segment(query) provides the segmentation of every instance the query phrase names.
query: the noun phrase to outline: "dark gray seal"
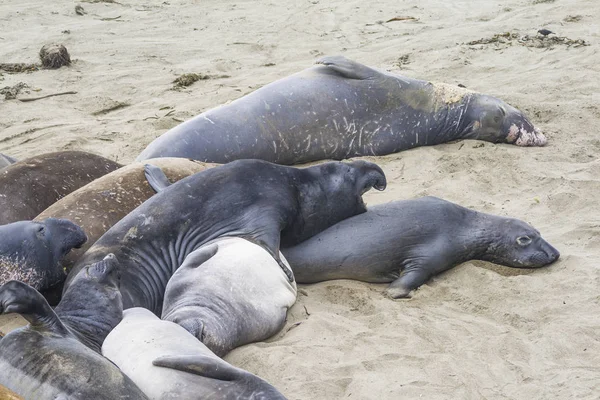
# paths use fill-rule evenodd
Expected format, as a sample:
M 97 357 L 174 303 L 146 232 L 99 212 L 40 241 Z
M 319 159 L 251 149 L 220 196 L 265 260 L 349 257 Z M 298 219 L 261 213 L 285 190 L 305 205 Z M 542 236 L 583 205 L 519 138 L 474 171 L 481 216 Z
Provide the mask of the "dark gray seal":
M 139 386 L 150 399 L 193 399 L 280 400 L 285 398 L 277 389 L 257 376 L 233 366 L 222 360 L 209 350 L 206 346 L 177 324 L 160 319 L 148 310 L 141 308 L 134 308 L 125 310 L 122 322 L 107 336 L 102 348 L 102 353 L 113 362 Z
M 85 233 L 80 227 L 68 220 L 49 218 L 39 222 L 29 221 L 22 221 L 0 226 L 0 285 L 12 280 L 17 280 L 25 283 L 40 291 L 46 291 L 65 280 L 66 274 L 61 265 L 62 260 L 71 249 L 81 247 L 87 240 Z
M 518 110 L 499 99 L 454 86 L 413 79 L 372 68 L 339 56 L 319 59 L 318 65 L 272 83 L 228 104 L 207 111 L 173 128 L 156 139 L 138 156 L 137 161 L 159 157 L 181 157 L 220 163 L 246 158 L 254 158 L 287 165 L 326 159 L 342 160 L 351 157 L 384 155 L 420 146 L 433 145 L 460 139 L 476 139 L 499 143 L 510 143 L 522 146 L 543 146 L 546 142 L 545 136 Z
M 525 222 L 515 219 L 491 215 L 471 210 L 450 202 L 433 197 L 425 197 L 413 200 L 398 201 L 371 207 L 367 212 L 345 220 L 337 224 L 297 246 L 281 250 L 290 264 L 299 283 L 310 283 L 334 279 L 352 279 L 376 283 L 392 282 L 388 289 L 389 295 L 394 298 L 408 297 L 411 290 L 418 288 L 431 277 L 469 260 L 482 260 L 517 268 L 539 268 L 559 259 L 559 252 L 541 237 L 539 232 Z
M 241 160 L 203 171 L 178 181 L 150 198 L 107 231 L 76 264 L 66 280 L 65 289 L 83 266 L 101 260 L 107 253 L 114 253 L 123 263 L 121 289 L 125 308 L 141 306 L 160 316 L 165 288 L 169 279 L 189 254 L 211 240 L 227 236 L 242 237 L 265 248 L 280 264 L 289 280 L 293 280 L 293 274 L 279 258 L 279 245 L 290 246 L 301 242 L 343 219 L 367 211 L 361 195 L 373 187 L 382 191 L 386 185 L 385 174 L 376 164 L 363 161 L 326 163 L 302 169 L 282 166 L 259 160 Z
M 25 159 L 0 170 L 0 225 L 23 220 L 31 220 L 51 205 L 66 195 L 98 178 L 121 167 L 121 165 L 98 155 L 77 151 L 64 151 L 60 152 L 49 153 Z
M 98 353 L 106 336 L 122 318 L 122 305 L 118 289 L 118 274 L 114 257 L 109 256 L 105 260 L 85 268 L 75 281 L 56 311 L 52 309 L 40 293 L 22 282 L 11 281 L 0 287 L 0 313 L 19 313 L 29 321 L 30 325 L 13 331 L 0 340 L 0 384 L 28 399 L 148 399 L 137 386 L 113 364 Z

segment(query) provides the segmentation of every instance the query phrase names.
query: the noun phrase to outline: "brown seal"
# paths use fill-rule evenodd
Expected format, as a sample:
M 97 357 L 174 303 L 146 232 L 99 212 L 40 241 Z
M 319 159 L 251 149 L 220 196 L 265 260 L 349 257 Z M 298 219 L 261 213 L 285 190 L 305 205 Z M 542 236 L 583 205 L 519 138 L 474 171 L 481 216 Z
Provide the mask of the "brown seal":
M 80 248 L 72 251 L 63 259 L 62 265 L 68 272 L 74 264 L 105 232 L 156 192 L 149 185 L 144 173 L 144 163 L 132 163 L 94 181 L 84 186 L 55 203 L 38 215 L 34 220 L 42 220 L 51 217 L 68 219 L 83 228 L 89 240 Z M 161 168 L 171 182 L 173 182 L 216 165 L 179 158 L 163 158 L 147 161 Z
M 23 220 L 30 220 L 54 203 L 68 194 L 96 179 L 121 167 L 118 163 L 94 154 L 78 151 L 64 151 L 49 153 L 25 159 L 0 170 L 0 224 L 6 224 Z

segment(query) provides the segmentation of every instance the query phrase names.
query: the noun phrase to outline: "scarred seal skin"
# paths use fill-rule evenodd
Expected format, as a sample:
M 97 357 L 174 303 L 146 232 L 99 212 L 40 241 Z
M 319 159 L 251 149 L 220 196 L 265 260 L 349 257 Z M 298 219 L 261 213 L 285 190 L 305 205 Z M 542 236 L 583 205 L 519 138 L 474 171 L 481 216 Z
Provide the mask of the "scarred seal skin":
M 408 297 L 411 291 L 422 285 L 431 277 L 469 260 L 483 260 L 514 268 L 538 268 L 552 263 L 559 258 L 560 252 L 542 238 L 539 232 L 528 224 L 520 220 L 478 212 L 435 197 L 424 197 L 419 199 L 398 201 L 371 207 L 367 212 L 347 219 L 294 247 L 282 249 L 294 272 L 298 283 L 310 283 L 336 279 L 352 279 L 376 283 L 391 282 L 387 293 L 394 298 Z
M 94 154 L 78 151 L 64 151 L 60 152 L 49 153 L 22 160 L 4 168 L 0 169 L 0 225 L 18 221 L 34 219 L 38 214 L 63 197 L 98 178 L 121 167 L 118 163 Z
M 246 158 L 261 159 L 276 163 L 289 165 L 327 159 L 339 160 L 359 156 L 375 156 L 393 153 L 420 146 L 433 145 L 461 139 L 477 139 L 497 143 L 510 143 L 520 146 L 542 146 L 546 144 L 546 138 L 523 113 L 500 99 L 451 85 L 414 79 L 372 68 L 340 56 L 318 59 L 317 65 L 267 85 L 228 104 L 207 111 L 171 129 L 153 141 L 138 157 L 137 161 L 159 157 L 181 157 L 220 163 Z

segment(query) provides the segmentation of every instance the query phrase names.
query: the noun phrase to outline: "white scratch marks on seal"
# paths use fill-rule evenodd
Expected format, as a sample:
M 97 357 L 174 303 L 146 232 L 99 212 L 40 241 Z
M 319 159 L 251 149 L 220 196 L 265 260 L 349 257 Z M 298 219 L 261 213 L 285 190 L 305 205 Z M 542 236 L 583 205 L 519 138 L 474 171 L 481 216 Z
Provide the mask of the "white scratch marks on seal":
M 211 119 L 204 115 L 202 115 L 202 118 L 208 121 L 212 124 L 215 125 L 215 124 Z

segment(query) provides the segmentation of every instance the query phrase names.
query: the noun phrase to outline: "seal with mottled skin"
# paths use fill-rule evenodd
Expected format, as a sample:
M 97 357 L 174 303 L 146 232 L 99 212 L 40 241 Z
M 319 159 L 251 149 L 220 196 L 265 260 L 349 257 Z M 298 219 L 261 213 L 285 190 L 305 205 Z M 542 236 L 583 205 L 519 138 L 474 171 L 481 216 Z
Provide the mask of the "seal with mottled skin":
M 166 288 L 161 319 L 178 323 L 200 340 L 211 350 L 221 358 L 234 348 L 250 343 L 266 340 L 278 332 L 284 326 L 288 309 L 295 303 L 297 291 L 295 282 L 290 283 L 274 258 L 263 248 L 244 239 L 238 238 L 223 238 L 216 241 L 191 253 L 169 281 Z M 288 265 L 284 257 L 280 255 L 282 261 Z
M 320 58 L 318 65 L 272 83 L 228 104 L 207 111 L 173 128 L 156 139 L 138 156 L 137 161 L 159 157 L 182 157 L 220 163 L 245 158 L 261 159 L 280 164 L 294 164 L 327 159 L 341 160 L 352 157 L 385 155 L 420 146 L 433 145 L 461 139 L 476 139 L 499 143 L 510 143 L 522 146 L 541 146 L 546 144 L 546 138 L 523 113 L 498 98 L 473 92 L 456 86 L 413 79 L 369 67 L 340 56 Z
M 16 159 L 7 155 L 0 153 L 0 169 L 13 164 L 18 161 Z
M 352 279 L 376 283 L 392 282 L 388 289 L 389 295 L 394 298 L 408 297 L 411 291 L 422 285 L 431 277 L 469 260 L 482 260 L 517 268 L 538 268 L 549 264 L 559 259 L 560 253 L 541 237 L 540 233 L 530 225 L 520 220 L 482 213 L 433 197 L 424 197 L 419 199 L 400 201 L 370 207 L 366 213 L 344 220 L 299 245 L 282 250 L 290 264 L 299 283 L 311 283 L 334 279 Z
M 29 325 L 11 332 L 0 340 L 0 384 L 28 399 L 143 399 L 147 398 L 134 383 L 113 364 L 99 353 L 103 339 L 122 319 L 122 305 L 118 287 L 118 273 L 114 256 L 109 256 L 98 263 L 85 267 L 57 309 L 53 310 L 39 292 L 22 282 L 11 281 L 0 287 L 0 313 L 19 313 L 29 321 Z
M 277 389 L 257 376 L 233 366 L 222 360 L 213 353 L 208 348 L 180 326 L 172 322 L 161 320 L 148 310 L 141 308 L 134 308 L 125 310 L 122 322 L 108 335 L 102 347 L 102 354 L 115 363 L 151 400 L 178 399 L 279 400 L 286 399 Z
M 0 226 L 0 285 L 12 280 L 17 280 L 25 283 L 40 291 L 45 291 L 65 280 L 66 274 L 62 268 L 61 261 L 73 248 L 81 247 L 86 241 L 86 235 L 80 227 L 68 220 L 49 218 L 42 221 L 22 221 Z
M 164 293 L 168 280 L 190 253 L 212 240 L 227 236 L 242 237 L 262 246 L 276 259 L 292 282 L 293 276 L 290 270 L 279 258 L 280 243 L 285 246 L 297 244 L 343 219 L 367 211 L 361 195 L 373 187 L 382 191 L 386 185 L 385 174 L 376 164 L 360 160 L 348 163 L 330 162 L 302 169 L 282 166 L 259 160 L 240 160 L 197 173 L 172 184 L 149 199 L 108 230 L 80 259 L 69 274 L 65 289 L 83 266 L 99 260 L 109 253 L 114 253 L 123 263 L 121 289 L 125 308 L 141 306 L 161 315 Z
M 66 195 L 98 178 L 121 167 L 121 165 L 105 158 L 89 153 L 77 151 L 64 151 L 60 152 L 50 153 L 22 160 L 0 170 L 0 225 L 23 220 L 31 220 L 51 205 Z
M 41 220 L 51 217 L 69 219 L 84 229 L 88 238 L 87 242 L 80 248 L 71 252 L 63 259 L 62 266 L 68 272 L 76 262 L 106 231 L 149 198 L 156 193 L 145 178 L 144 163 L 133 163 L 101 177 L 82 187 L 53 204 L 34 219 Z M 162 158 L 149 161 L 163 170 L 169 180 L 176 181 L 215 165 L 179 158 Z

